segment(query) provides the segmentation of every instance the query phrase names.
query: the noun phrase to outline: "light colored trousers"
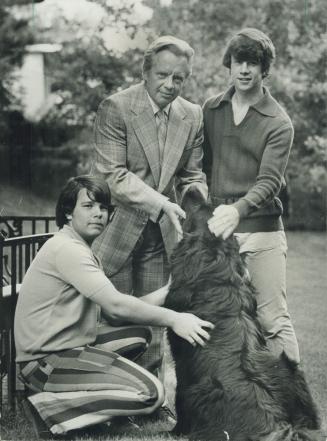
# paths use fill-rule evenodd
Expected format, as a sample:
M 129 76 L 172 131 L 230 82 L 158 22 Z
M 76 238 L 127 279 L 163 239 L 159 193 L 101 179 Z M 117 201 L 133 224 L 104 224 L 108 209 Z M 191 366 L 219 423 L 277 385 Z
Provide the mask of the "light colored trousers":
M 283 350 L 291 361 L 299 363 L 300 359 L 298 344 L 294 329 L 288 311 L 286 299 L 286 262 L 287 244 L 284 230 L 274 232 L 246 233 L 237 233 L 235 234 L 240 246 L 240 254 L 244 255 L 253 284 L 257 292 L 258 318 L 263 327 L 269 348 L 275 353 L 280 354 Z

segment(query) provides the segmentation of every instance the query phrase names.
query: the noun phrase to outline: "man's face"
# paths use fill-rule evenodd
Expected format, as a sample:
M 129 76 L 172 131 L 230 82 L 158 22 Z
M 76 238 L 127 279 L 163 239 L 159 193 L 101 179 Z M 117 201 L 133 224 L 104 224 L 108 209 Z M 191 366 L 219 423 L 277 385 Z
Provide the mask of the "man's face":
M 69 223 L 72 227 L 87 243 L 91 245 L 94 239 L 101 234 L 107 224 L 108 218 L 108 210 L 106 206 L 98 202 L 91 200 L 87 193 L 87 190 L 84 188 L 79 191 L 75 207 L 71 215 L 72 219 Z
M 256 92 L 262 88 L 262 83 L 263 79 L 261 66 L 260 63 L 253 61 L 237 61 L 232 55 L 231 62 L 231 78 L 236 90 L 240 92 Z
M 181 92 L 182 87 L 187 77 L 190 70 L 190 66 L 185 56 L 179 56 L 174 54 L 168 50 L 163 50 L 153 56 L 152 61 L 152 66 L 150 70 L 146 71 L 143 75 L 145 82 L 145 86 L 150 96 L 160 109 L 162 109 L 176 98 Z

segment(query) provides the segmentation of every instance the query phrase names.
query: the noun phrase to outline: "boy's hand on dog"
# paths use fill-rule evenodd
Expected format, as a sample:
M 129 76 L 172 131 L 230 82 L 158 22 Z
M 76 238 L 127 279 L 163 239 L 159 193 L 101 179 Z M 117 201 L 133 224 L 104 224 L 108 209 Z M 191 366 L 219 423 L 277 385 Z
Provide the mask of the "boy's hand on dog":
M 187 341 L 194 346 L 198 344 L 203 347 L 210 338 L 209 333 L 203 328 L 213 329 L 214 325 L 210 322 L 203 320 L 196 316 L 192 314 L 188 313 L 178 313 L 174 322 L 172 329 L 176 334 Z
M 234 206 L 230 205 L 221 205 L 215 208 L 213 213 L 213 217 L 208 220 L 208 228 L 216 237 L 221 236 L 224 240 L 228 238 L 233 232 L 239 224 L 240 216 L 238 210 Z
M 183 234 L 182 228 L 180 222 L 180 218 L 184 219 L 186 218 L 186 214 L 185 212 L 178 204 L 170 202 L 169 200 L 166 200 L 162 208 L 162 209 L 167 215 L 174 226 L 180 238 Z

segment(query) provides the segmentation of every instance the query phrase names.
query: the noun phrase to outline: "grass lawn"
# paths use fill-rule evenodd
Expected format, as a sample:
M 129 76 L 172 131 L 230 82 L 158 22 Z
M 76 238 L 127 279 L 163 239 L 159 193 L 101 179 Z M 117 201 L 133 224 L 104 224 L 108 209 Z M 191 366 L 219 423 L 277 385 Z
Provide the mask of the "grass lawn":
M 325 233 L 295 232 L 287 232 L 288 242 L 288 304 L 299 343 L 302 365 L 314 398 L 320 412 L 323 432 L 327 436 L 327 322 L 326 318 L 327 308 L 327 242 Z
M 302 360 L 302 366 L 306 374 L 309 385 L 320 412 L 322 423 L 322 432 L 327 435 L 327 374 L 326 370 L 327 364 L 327 329 L 326 312 L 327 296 L 326 239 L 324 233 L 292 232 L 287 233 L 289 247 L 288 258 L 288 303 L 299 342 Z M 11 441 L 22 439 L 27 440 L 33 440 L 33 433 L 21 412 L 19 410 L 16 417 L 7 412 L 3 416 L 1 439 Z M 74 439 L 93 440 L 119 440 L 166 441 L 174 439 L 168 434 L 158 434 L 158 432 L 167 429 L 159 424 L 148 424 L 141 428 L 141 433 L 122 436 L 85 436 Z M 169 399 L 172 397 L 172 386 L 174 382 L 171 365 L 169 364 L 169 373 L 166 384 Z

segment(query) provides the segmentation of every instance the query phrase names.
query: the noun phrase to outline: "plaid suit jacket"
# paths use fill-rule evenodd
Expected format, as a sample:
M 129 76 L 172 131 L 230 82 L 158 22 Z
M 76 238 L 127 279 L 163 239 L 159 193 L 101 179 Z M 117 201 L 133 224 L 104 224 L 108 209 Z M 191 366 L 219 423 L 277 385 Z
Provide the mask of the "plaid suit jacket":
M 101 236 L 95 241 L 93 248 L 100 258 L 108 276 L 117 273 L 133 249 L 149 219 L 156 222 L 162 207 L 166 199 L 176 202 L 185 192 L 189 186 L 195 184 L 206 197 L 207 193 L 206 179 L 202 169 L 203 120 L 201 107 L 178 97 L 172 103 L 170 110 L 164 156 L 161 171 L 159 160 L 159 149 L 155 117 L 143 83 L 140 83 L 105 99 L 100 105 L 97 114 L 94 131 L 95 140 L 94 147 L 95 154 L 91 173 L 102 176 L 108 183 L 116 209 L 111 221 Z M 177 242 L 177 235 L 168 217 L 164 215 L 160 220 L 161 231 L 168 257 Z

